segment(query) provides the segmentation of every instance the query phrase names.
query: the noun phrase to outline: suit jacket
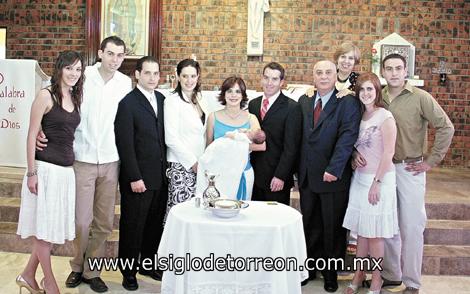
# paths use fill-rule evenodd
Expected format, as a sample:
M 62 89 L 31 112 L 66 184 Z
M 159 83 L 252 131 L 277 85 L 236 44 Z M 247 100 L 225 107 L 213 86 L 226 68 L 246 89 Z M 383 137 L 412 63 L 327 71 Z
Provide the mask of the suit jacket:
M 262 152 L 252 152 L 250 160 L 254 170 L 255 178 L 255 185 L 260 188 L 268 190 L 273 177 L 276 177 L 284 181 L 284 187 L 293 187 L 293 175 L 297 162 L 301 133 L 301 115 L 298 103 L 281 93 L 269 109 L 262 121 L 260 114 L 262 97 L 254 98 L 249 104 L 249 112 L 255 115 L 258 119 L 262 129 L 266 134 L 266 151 Z
M 156 114 L 149 101 L 137 87 L 127 94 L 119 104 L 115 120 L 115 131 L 116 143 L 121 162 L 119 179 L 120 183 L 120 189 L 125 189 L 130 192 L 130 182 L 136 181 L 142 179 L 148 190 L 156 190 L 161 188 L 162 184 L 166 184 L 166 147 L 164 139 L 164 96 L 155 90 L 158 110 L 158 117 Z
M 307 180 L 309 189 L 316 193 L 345 191 L 349 188 L 352 172 L 350 160 L 353 149 L 358 136 L 361 117 L 360 103 L 352 94 L 339 99 L 336 98 L 337 89 L 335 90 L 327 104 L 323 108 L 317 124 L 313 127 L 313 100 L 316 95 L 309 97 L 305 95 L 299 98 L 299 102 L 303 117 L 302 124 L 303 135 L 302 139 L 299 172 L 299 187 Z M 334 182 L 323 182 L 323 176 L 325 171 L 339 178 Z

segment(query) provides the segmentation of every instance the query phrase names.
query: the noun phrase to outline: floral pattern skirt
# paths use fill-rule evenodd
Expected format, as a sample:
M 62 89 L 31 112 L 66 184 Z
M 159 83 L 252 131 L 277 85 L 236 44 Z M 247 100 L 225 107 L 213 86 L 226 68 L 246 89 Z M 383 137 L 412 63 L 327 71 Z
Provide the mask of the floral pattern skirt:
M 167 176 L 169 180 L 167 210 L 166 209 L 165 221 L 169 211 L 174 205 L 187 201 L 195 196 L 196 184 L 196 175 L 191 168 L 187 170 L 179 163 L 169 162 L 169 167 L 167 170 Z

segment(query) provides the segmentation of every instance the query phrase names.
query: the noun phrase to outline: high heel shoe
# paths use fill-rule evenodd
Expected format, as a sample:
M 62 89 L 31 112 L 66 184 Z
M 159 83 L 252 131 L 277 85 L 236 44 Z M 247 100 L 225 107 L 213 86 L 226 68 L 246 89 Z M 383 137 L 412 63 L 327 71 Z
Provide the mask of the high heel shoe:
M 355 285 L 351 282 L 343 292 L 343 294 L 356 294 L 360 292 L 358 290 L 359 286 L 360 285 Z
M 31 294 L 41 294 L 45 293 L 42 289 L 38 289 L 38 290 L 32 288 L 24 278 L 20 275 L 18 275 L 16 279 L 16 283 L 19 287 L 20 289 L 20 294 L 22 293 L 22 288 L 26 288 Z
M 42 289 L 42 290 L 41 294 L 45 294 L 46 293 L 45 282 L 45 278 L 42 278 L 40 282 L 40 286 Z
M 381 292 L 382 287 L 383 283 L 383 279 L 378 290 L 371 290 L 371 289 L 366 293 L 369 294 L 380 294 Z
M 356 285 L 351 282 L 345 289 L 343 292 L 345 294 L 355 294 L 359 293 L 359 288 L 361 287 L 366 288 L 367 286 L 367 282 L 369 282 L 365 279 L 367 278 L 366 275 L 363 275 L 363 280 L 361 281 L 359 285 Z

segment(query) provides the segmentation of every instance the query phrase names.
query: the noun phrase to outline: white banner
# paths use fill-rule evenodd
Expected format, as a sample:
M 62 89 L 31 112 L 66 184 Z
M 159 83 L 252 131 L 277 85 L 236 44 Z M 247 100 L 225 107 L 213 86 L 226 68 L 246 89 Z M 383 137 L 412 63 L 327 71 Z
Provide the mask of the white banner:
M 21 60 L 8 59 L 4 60 L 0 60 L 0 165 L 7 166 L 26 167 L 26 140 L 29 124 L 29 119 L 31 104 L 37 93 L 49 78 L 46 74 L 44 74 L 35 60 Z

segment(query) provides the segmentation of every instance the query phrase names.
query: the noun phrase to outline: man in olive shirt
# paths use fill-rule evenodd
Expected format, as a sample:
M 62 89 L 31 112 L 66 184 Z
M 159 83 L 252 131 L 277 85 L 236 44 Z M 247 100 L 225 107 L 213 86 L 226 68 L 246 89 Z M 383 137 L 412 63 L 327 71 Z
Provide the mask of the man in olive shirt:
M 393 115 L 397 124 L 397 135 L 394 158 L 397 178 L 397 190 L 400 234 L 396 235 L 391 239 L 385 239 L 385 250 L 382 275 L 384 282 L 383 286 L 395 286 L 400 285 L 402 280 L 406 287 L 405 293 L 418 293 L 421 285 L 421 271 L 424 243 L 423 236 L 426 223 L 425 200 L 425 173 L 439 163 L 444 157 L 450 145 L 454 132 L 454 127 L 445 112 L 428 92 L 410 85 L 404 80 L 407 74 L 406 61 L 400 54 L 392 54 L 385 57 L 382 63 L 382 73 L 388 84 L 382 91 L 385 106 Z M 428 123 L 436 129 L 435 139 L 430 153 L 426 155 L 427 147 L 427 135 Z M 362 166 L 367 165 L 364 159 L 356 151 L 353 165 Z

